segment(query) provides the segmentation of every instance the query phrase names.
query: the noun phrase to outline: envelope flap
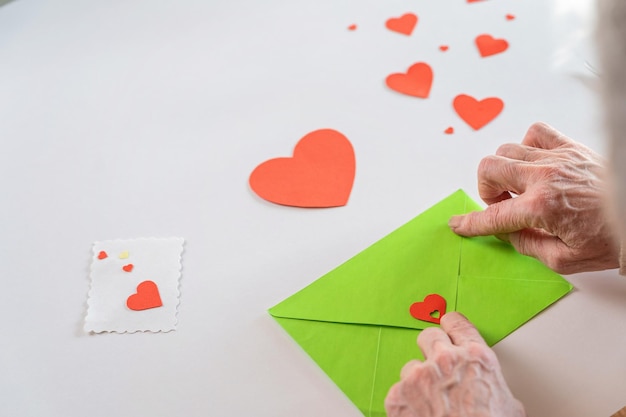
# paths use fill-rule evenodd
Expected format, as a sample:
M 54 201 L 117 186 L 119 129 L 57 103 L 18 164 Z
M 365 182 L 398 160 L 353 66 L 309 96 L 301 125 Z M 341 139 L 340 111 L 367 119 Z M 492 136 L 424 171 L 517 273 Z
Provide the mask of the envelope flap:
M 511 245 L 490 236 L 464 239 L 461 248 L 457 309 L 472 320 L 488 343 L 493 345 L 527 321 L 573 289 L 571 284 L 534 258 L 519 254 Z M 476 303 L 475 300 L 484 300 Z
M 464 213 L 470 200 L 463 191 L 459 190 L 314 282 L 310 285 L 269 310 L 270 314 L 276 317 L 329 322 L 378 325 L 416 329 L 422 329 L 433 324 L 414 319 L 408 311 L 412 304 L 423 300 L 426 295 L 437 293 L 446 299 L 448 312 L 456 309 L 457 281 L 461 238 L 450 231 L 446 223 L 451 215 Z

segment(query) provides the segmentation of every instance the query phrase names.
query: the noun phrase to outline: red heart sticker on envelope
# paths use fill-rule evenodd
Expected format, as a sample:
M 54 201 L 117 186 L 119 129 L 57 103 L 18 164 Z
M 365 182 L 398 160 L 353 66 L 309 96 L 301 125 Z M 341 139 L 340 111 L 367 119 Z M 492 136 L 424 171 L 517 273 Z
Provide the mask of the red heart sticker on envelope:
M 507 50 L 509 45 L 505 39 L 497 39 L 487 34 L 483 34 L 476 37 L 475 42 L 481 56 L 485 57 L 501 53 Z
M 502 110 L 503 110 L 504 104 L 501 99 L 494 97 L 487 98 L 480 101 L 468 95 L 461 94 L 456 97 L 453 102 L 453 106 L 458 115 L 475 130 L 478 130 L 483 127 L 499 115 Z
M 415 14 L 411 13 L 407 13 L 397 18 L 391 18 L 386 21 L 386 27 L 390 30 L 406 35 L 411 35 L 411 34 L 418 22 L 418 18 Z
M 433 323 L 439 324 L 441 318 L 446 312 L 446 300 L 441 296 L 437 294 L 430 294 L 425 297 L 424 301 L 413 303 L 410 307 L 410 314 L 416 319 Z
M 147 280 L 140 283 L 137 287 L 137 292 L 127 298 L 127 307 L 132 310 L 137 311 L 159 307 L 163 306 L 157 285 L 152 281 Z
M 294 150 L 293 157 L 286 157 L 271 159 L 262 163 L 254 169 L 249 178 L 250 187 L 260 197 L 271 202 L 288 206 L 307 207 L 333 207 L 342 206 L 347 203 L 353 184 L 355 173 L 355 157 L 353 148 L 349 140 L 340 132 L 330 129 L 322 129 L 308 133 L 297 144 Z
M 421 98 L 428 98 L 433 81 L 433 72 L 430 66 L 426 63 L 420 62 L 412 65 L 408 70 L 406 74 L 402 73 L 396 73 L 389 75 L 386 79 L 386 83 L 389 88 L 397 92 L 408 95 Z

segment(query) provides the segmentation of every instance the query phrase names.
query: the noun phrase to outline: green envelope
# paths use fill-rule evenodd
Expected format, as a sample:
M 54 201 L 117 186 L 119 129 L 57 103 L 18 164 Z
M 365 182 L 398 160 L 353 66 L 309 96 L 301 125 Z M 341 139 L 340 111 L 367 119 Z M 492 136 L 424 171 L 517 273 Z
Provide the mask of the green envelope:
M 459 190 L 300 291 L 268 310 L 272 316 L 324 371 L 360 410 L 367 417 L 385 416 L 384 399 L 390 387 L 398 381 L 401 368 L 409 359 L 424 359 L 416 343 L 417 334 L 425 328 L 436 324 L 415 319 L 409 312 L 410 306 L 431 294 L 438 294 L 447 301 L 447 311 L 459 311 L 468 317 L 477 327 L 490 346 L 494 344 L 574 288 L 561 277 L 533 258 L 521 255 L 511 246 L 493 237 L 463 238 L 452 233 L 447 224 L 450 216 L 480 210 L 480 206 Z

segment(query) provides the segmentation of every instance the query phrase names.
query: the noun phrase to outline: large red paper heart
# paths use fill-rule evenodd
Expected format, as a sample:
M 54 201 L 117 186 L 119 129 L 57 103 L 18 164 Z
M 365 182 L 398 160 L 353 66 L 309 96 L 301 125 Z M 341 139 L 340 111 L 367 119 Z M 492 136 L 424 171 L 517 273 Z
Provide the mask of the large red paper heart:
M 446 300 L 441 296 L 437 294 L 430 294 L 425 297 L 424 301 L 413 303 L 410 307 L 410 314 L 416 319 L 433 323 L 439 324 L 441 318 L 446 312 Z
M 140 283 L 137 287 L 137 292 L 127 298 L 127 305 L 129 309 L 137 311 L 159 307 L 163 306 L 157 285 L 152 281 L 147 280 Z
M 408 95 L 421 98 L 428 98 L 433 81 L 433 72 L 430 66 L 426 63 L 420 62 L 412 65 L 408 70 L 406 74 L 402 73 L 396 73 L 389 75 L 386 79 L 386 83 L 388 87 L 397 92 Z
M 494 97 L 487 98 L 479 101 L 468 95 L 461 94 L 456 97 L 453 102 L 453 106 L 458 115 L 475 130 L 478 130 L 487 124 L 500 114 L 503 109 L 504 105 L 503 101 L 501 99 Z
M 418 18 L 415 14 L 411 13 L 407 13 L 397 18 L 391 18 L 386 21 L 386 27 L 390 30 L 406 35 L 411 35 L 411 34 L 418 22 Z
M 288 206 L 307 207 L 333 207 L 342 206 L 347 203 L 353 184 L 355 173 L 355 157 L 353 148 L 349 140 L 340 132 L 330 129 L 322 129 L 308 133 L 299 141 L 294 150 L 293 157 L 286 157 L 271 159 L 262 163 L 254 169 L 249 178 L 249 184 L 253 191 L 262 198 L 271 202 Z
M 497 39 L 488 34 L 484 34 L 476 37 L 475 42 L 481 56 L 485 57 L 501 53 L 507 50 L 509 45 L 505 39 Z

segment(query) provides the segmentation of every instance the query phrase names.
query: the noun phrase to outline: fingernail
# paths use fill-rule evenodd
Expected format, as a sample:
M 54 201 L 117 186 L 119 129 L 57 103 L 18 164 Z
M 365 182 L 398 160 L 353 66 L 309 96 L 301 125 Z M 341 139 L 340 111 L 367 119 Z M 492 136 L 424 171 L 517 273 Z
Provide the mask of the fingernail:
M 454 216 L 452 217 L 451 217 L 448 223 L 448 226 L 453 230 L 451 231 L 456 231 L 456 229 L 460 226 L 461 222 L 463 216 Z

